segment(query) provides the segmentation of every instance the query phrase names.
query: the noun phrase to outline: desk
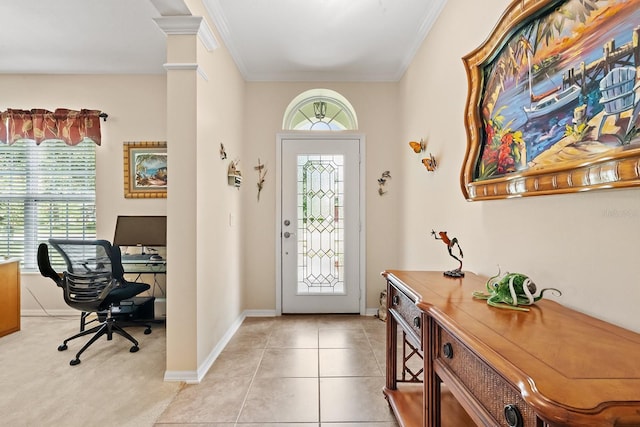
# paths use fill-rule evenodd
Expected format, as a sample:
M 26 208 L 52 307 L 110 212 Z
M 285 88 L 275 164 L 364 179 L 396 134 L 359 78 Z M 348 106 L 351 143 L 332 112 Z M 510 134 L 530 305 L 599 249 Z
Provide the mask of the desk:
M 10 258 L 12 259 L 0 260 L 0 337 L 20 330 L 20 259 Z
M 532 306 L 530 312 L 520 312 L 489 307 L 485 301 L 472 298 L 472 291 L 485 289 L 486 278 L 469 273 L 463 278 L 447 278 L 440 272 L 398 271 L 383 272 L 386 279 L 389 305 L 387 324 L 387 360 L 385 394 L 401 426 L 482 426 L 547 427 L 570 426 L 640 426 L 640 365 L 637 360 L 640 350 L 640 335 L 562 306 L 554 301 L 543 299 Z M 419 372 L 404 358 L 408 354 L 417 359 L 423 370 Z M 398 360 L 398 348 L 400 335 L 403 340 L 403 358 Z
M 165 296 L 165 291 L 158 282 L 157 277 L 159 275 L 166 275 L 166 260 L 130 259 L 123 257 L 122 262 L 124 273 L 127 274 L 136 275 L 134 282 L 140 280 L 141 276 L 149 274 L 153 275 L 152 295 L 154 295 L 156 287 L 157 286 L 163 296 Z
M 164 319 L 166 316 L 166 291 L 160 284 L 158 280 L 158 275 L 164 275 L 166 278 L 166 259 L 158 260 L 127 258 L 123 256 L 122 263 L 125 274 L 135 275 L 134 281 L 139 281 L 143 275 L 153 275 L 153 281 L 150 293 L 155 297 L 154 312 L 156 319 Z M 160 298 L 156 296 L 156 287 L 160 292 Z

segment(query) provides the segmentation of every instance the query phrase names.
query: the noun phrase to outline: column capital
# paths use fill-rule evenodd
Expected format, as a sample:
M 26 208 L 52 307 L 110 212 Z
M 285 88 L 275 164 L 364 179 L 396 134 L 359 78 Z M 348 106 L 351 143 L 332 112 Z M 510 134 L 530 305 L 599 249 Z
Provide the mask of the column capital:
M 219 44 L 214 35 L 211 29 L 204 18 L 199 16 L 188 16 L 183 15 L 179 16 L 164 16 L 153 19 L 161 30 L 167 35 L 197 35 L 200 40 L 208 51 L 212 51 L 218 48 Z

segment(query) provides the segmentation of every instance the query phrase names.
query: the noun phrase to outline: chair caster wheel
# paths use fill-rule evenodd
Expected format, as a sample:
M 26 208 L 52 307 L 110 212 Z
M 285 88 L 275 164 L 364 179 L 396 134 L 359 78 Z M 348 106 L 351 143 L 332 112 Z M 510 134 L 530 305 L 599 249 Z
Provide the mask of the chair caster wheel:
M 138 351 L 139 349 L 139 347 L 137 346 L 132 346 L 129 351 L 132 353 L 134 353 Z
M 144 334 L 147 335 L 151 333 L 152 332 L 151 328 L 147 328 L 146 330 L 145 328 Z
M 67 345 L 65 344 L 63 344 L 58 347 L 58 351 L 63 351 L 68 349 Z
M 74 359 L 70 361 L 70 365 L 73 366 L 77 365 L 81 363 L 81 360 L 77 358 L 75 359 Z

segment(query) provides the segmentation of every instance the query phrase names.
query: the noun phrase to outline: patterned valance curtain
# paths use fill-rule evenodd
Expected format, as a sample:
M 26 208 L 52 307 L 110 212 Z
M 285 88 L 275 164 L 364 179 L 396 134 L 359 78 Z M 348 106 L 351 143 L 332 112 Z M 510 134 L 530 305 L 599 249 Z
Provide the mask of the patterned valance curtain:
M 57 109 L 53 112 L 42 109 L 23 110 L 13 109 L 0 112 L 0 142 L 11 144 L 20 139 L 33 139 L 38 144 L 47 139 L 58 139 L 63 141 L 68 145 L 76 145 L 86 138 L 90 139 L 97 145 L 101 145 L 101 138 L 100 123 L 101 111 L 83 109 L 79 111 L 66 109 Z

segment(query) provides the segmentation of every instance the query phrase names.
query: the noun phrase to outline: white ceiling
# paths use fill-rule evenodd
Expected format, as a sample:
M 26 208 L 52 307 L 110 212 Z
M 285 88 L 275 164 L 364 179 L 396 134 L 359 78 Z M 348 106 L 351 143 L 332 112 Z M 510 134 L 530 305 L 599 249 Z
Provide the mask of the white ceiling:
M 447 0 L 202 0 L 222 38 L 246 80 L 255 81 L 398 81 Z M 188 12 L 181 0 L 1 0 L 0 5 L 0 73 L 69 73 L 73 74 L 122 73 L 164 73 L 166 37 L 152 19 L 164 15 Z

